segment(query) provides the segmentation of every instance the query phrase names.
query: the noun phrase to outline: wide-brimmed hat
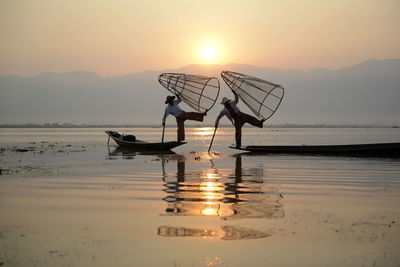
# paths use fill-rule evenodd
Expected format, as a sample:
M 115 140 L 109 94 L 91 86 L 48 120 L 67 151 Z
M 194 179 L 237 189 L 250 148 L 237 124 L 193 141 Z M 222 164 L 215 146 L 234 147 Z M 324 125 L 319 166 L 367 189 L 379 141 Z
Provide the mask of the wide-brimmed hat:
M 230 101 L 232 101 L 226 97 L 223 97 L 223 98 L 220 104 L 224 104 Z
M 171 101 L 175 99 L 175 96 L 167 96 L 166 99 L 165 104 L 167 104 Z

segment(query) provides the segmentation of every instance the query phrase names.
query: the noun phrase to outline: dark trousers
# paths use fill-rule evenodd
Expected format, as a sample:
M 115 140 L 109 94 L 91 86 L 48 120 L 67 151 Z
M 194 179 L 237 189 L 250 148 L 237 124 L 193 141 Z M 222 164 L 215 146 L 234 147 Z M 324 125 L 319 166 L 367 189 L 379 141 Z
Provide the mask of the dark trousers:
M 188 112 L 183 111 L 180 115 L 176 117 L 177 125 L 177 141 L 184 141 L 185 139 L 184 121 L 187 120 L 191 120 L 198 121 L 202 122 L 204 118 L 204 113 Z
M 237 116 L 235 120 L 235 134 L 236 146 L 239 147 L 241 146 L 241 138 L 242 134 L 241 130 L 243 125 L 246 123 L 248 123 L 254 126 L 261 128 L 263 127 L 263 122 L 252 116 L 245 113 L 239 111 Z

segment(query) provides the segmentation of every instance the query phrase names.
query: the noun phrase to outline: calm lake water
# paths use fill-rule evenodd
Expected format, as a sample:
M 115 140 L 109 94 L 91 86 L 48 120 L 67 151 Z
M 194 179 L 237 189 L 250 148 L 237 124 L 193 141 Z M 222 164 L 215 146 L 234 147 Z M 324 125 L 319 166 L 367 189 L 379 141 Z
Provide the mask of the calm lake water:
M 248 155 L 228 148 L 234 141 L 234 131 L 231 127 L 218 129 L 211 154 L 206 153 L 214 128 L 186 128 L 187 144 L 174 149 L 174 153 L 140 153 L 118 149 L 111 140 L 108 148 L 104 129 L 86 128 L 82 129 L 0 129 L 0 252 L 0 261 L 7 266 L 101 266 L 105 265 L 124 266 L 400 266 L 400 159 L 289 155 Z M 272 128 L 262 129 L 244 128 L 242 144 L 247 145 L 295 145 L 400 142 L 400 128 L 320 128 L 316 129 Z M 160 141 L 162 128 L 124 128 L 111 130 L 132 134 L 145 141 Z M 176 140 L 176 128 L 166 128 L 165 140 Z

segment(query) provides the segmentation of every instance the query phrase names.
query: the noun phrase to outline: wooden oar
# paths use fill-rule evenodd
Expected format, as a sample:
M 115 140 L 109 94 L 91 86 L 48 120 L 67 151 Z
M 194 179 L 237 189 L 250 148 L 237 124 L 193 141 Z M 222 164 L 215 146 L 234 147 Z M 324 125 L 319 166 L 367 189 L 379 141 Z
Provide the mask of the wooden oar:
M 209 154 L 210 152 L 214 138 L 217 130 L 217 127 L 215 127 L 214 133 L 211 140 L 208 151 Z
M 164 138 L 165 128 L 165 123 L 163 126 L 162 139 L 162 144 L 164 142 Z

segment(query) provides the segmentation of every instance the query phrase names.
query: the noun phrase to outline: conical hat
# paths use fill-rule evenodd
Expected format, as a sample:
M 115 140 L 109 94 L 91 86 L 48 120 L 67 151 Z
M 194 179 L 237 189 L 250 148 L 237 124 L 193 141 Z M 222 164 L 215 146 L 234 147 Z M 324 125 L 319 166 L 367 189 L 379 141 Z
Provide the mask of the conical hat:
M 227 102 L 232 101 L 226 97 L 223 97 L 223 98 L 220 104 L 225 104 Z
M 175 99 L 175 96 L 167 96 L 166 99 L 165 104 L 168 104 L 170 101 Z

